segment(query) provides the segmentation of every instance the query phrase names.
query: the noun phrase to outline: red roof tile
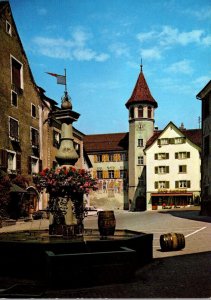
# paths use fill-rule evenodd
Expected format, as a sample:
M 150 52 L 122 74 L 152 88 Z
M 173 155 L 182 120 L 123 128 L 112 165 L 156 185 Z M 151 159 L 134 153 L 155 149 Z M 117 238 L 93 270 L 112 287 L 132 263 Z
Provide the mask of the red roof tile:
M 141 71 L 138 78 L 132 94 L 131 96 L 125 105 L 128 109 L 131 104 L 141 103 L 140 104 L 145 103 L 152 104 L 155 108 L 159 105 L 157 103 L 151 94 L 150 90 L 148 86 L 141 68 Z
M 124 151 L 128 150 L 128 142 L 129 138 L 128 133 L 112 133 L 110 134 L 102 134 L 86 135 L 84 138 L 84 147 L 87 153 L 93 152 L 120 151 Z

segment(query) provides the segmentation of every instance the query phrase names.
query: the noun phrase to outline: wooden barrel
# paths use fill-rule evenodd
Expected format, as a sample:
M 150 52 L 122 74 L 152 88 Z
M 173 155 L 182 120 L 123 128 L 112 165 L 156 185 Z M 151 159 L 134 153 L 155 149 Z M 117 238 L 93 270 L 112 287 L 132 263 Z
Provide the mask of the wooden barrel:
M 98 214 L 98 228 L 101 236 L 115 235 L 114 234 L 116 225 L 116 221 L 114 213 L 114 211 L 99 211 Z
M 177 233 L 168 233 L 160 236 L 160 244 L 162 251 L 171 251 L 180 250 L 184 248 L 185 246 L 185 238 L 183 234 Z

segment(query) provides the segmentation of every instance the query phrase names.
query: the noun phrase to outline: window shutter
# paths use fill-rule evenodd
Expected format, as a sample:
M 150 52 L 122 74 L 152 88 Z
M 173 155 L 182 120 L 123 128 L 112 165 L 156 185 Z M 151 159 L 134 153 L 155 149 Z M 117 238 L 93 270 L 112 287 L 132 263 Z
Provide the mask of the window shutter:
M 167 188 L 168 190 L 169 186 L 169 181 L 166 181 L 165 184 L 165 188 Z
M 93 178 L 96 179 L 97 177 L 97 171 L 95 170 L 93 170 Z
M 175 155 L 175 159 L 178 159 L 178 153 L 176 151 Z
M 31 156 L 28 156 L 28 174 L 31 174 L 32 172 L 31 160 Z
M 166 153 L 166 159 L 169 159 L 169 153 Z
M 21 173 L 21 154 L 16 153 L 16 168 L 17 172 Z
M 158 182 L 156 180 L 155 185 L 155 189 L 158 189 Z
M 169 173 L 169 166 L 166 166 L 166 171 L 165 169 L 166 173 Z
M 97 163 L 97 155 L 94 155 L 94 163 Z
M 178 188 L 179 186 L 179 181 L 175 181 L 175 188 Z
M 187 152 L 187 158 L 190 158 L 190 152 Z
M 170 138 L 169 141 L 170 144 L 175 144 L 175 139 L 174 138 Z
M 114 177 L 116 178 L 120 178 L 120 171 L 119 170 L 115 170 L 114 173 Z
M 103 179 L 109 178 L 108 177 L 108 171 L 107 170 L 103 170 Z
M 158 174 L 158 167 L 155 167 L 155 174 Z
M 159 159 L 158 158 L 158 154 L 156 152 L 155 156 L 155 160 Z
M 3 168 L 7 169 L 8 167 L 8 158 L 7 151 L 3 149 L 0 149 L 0 166 Z
M 187 188 L 190 188 L 191 187 L 191 183 L 188 179 L 187 184 Z

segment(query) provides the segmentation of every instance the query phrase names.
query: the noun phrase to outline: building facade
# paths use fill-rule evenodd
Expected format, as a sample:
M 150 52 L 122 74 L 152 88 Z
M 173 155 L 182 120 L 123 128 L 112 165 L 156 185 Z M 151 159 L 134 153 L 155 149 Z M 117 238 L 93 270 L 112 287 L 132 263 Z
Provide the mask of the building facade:
M 177 128 L 171 121 L 163 131 L 156 132 L 153 137 L 149 140 L 145 149 L 146 156 L 147 172 L 146 180 L 147 184 L 147 210 L 169 207 L 179 207 L 194 204 L 199 204 L 201 188 L 201 150 L 200 146 L 201 134 L 201 129 L 187 130 L 183 128 Z
M 201 213 L 202 215 L 206 215 L 211 216 L 211 81 L 209 81 L 205 87 L 198 93 L 196 97 L 202 101 L 202 178 L 201 176 L 202 184 L 202 192 Z

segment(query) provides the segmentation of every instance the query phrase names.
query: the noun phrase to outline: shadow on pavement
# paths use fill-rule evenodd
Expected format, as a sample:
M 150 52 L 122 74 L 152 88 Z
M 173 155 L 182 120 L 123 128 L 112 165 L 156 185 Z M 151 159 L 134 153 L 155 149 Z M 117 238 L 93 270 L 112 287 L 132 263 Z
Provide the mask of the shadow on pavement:
M 176 217 L 188 219 L 197 221 L 211 223 L 211 217 L 207 216 L 201 216 L 199 210 L 192 210 L 188 209 L 190 210 L 175 210 L 159 211 L 159 213 L 164 214 L 169 214 Z
M 211 297 L 211 286 L 210 282 L 211 274 L 211 252 L 202 252 L 202 253 L 183 255 L 165 258 L 154 259 L 152 263 L 146 265 L 138 270 L 134 278 L 131 278 L 130 282 L 97 286 L 85 288 L 56 290 L 51 290 L 40 283 L 36 282 L 16 282 L 17 285 L 11 289 L 0 293 L 0 297 L 11 298 L 18 295 L 18 288 L 20 289 L 23 284 L 33 285 L 35 290 L 29 292 L 29 294 L 25 293 L 25 297 L 33 294 L 36 297 L 40 298 L 40 287 L 42 291 L 42 298 L 124 298 L 206 298 Z M 0 278 L 0 286 L 2 286 L 2 278 Z M 15 283 L 14 278 L 11 282 L 11 285 Z M 21 290 L 22 296 L 24 296 L 22 290 Z

